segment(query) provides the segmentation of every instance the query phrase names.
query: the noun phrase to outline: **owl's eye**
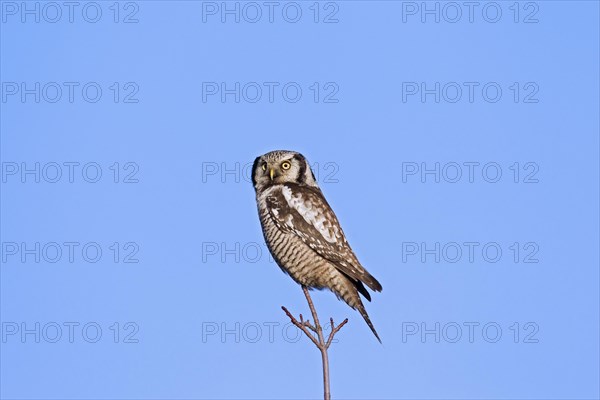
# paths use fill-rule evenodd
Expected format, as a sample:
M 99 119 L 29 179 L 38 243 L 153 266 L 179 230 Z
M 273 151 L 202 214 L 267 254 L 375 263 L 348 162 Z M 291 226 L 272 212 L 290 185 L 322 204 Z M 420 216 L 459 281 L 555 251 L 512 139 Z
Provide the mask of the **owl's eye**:
M 265 163 L 263 164 L 262 165 L 262 170 L 265 171 L 266 171 L 267 167 L 267 164 Z
M 290 169 L 291 165 L 289 162 L 286 161 L 281 164 L 282 169 L 286 170 Z

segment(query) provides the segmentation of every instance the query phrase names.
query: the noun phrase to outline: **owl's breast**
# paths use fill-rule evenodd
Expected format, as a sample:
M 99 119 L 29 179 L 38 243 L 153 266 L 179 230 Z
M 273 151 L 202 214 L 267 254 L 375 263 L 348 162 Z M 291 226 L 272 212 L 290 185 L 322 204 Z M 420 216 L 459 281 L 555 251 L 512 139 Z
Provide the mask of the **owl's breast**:
M 326 278 L 335 272 L 335 267 L 328 261 L 320 256 L 301 240 L 298 236 L 291 232 L 280 229 L 271 217 L 265 201 L 258 196 L 258 206 L 259 216 L 265 241 L 274 259 L 283 271 L 289 274 L 294 280 L 302 285 L 319 288 L 327 287 L 328 285 Z

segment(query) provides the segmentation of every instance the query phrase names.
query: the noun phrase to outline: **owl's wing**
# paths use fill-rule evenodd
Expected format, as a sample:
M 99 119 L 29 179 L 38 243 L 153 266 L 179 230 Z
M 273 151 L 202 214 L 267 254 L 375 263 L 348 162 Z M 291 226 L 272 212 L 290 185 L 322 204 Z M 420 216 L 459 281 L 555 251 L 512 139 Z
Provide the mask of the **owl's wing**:
M 381 284 L 363 268 L 354 254 L 347 241 L 335 214 L 319 190 L 308 187 L 291 184 L 285 184 L 280 191 L 275 191 L 268 196 L 266 201 L 270 216 L 280 230 L 293 233 L 318 254 L 331 262 L 342 272 L 358 282 L 363 282 L 374 291 L 382 291 Z

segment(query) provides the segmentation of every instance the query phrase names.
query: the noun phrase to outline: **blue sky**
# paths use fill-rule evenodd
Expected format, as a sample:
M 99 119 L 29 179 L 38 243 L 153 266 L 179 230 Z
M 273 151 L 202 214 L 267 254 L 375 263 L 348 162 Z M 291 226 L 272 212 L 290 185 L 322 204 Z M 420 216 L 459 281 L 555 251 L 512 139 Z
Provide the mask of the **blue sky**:
M 330 350 L 333 398 L 434 399 L 599 398 L 598 120 L 599 100 L 598 3 L 592 1 L 464 2 L 227 2 L 166 1 L 49 3 L 1 1 L 1 9 L 1 288 L 0 397 L 14 399 L 319 398 L 322 393 L 319 353 L 306 338 L 300 338 L 279 307 L 284 305 L 296 314 L 309 312 L 300 288 L 270 259 L 262 238 L 248 171 L 254 157 L 274 149 L 296 149 L 308 158 L 359 259 L 384 287 L 366 307 L 384 343 L 380 346 L 358 314 L 326 291 L 312 295 L 322 320 L 350 318 Z

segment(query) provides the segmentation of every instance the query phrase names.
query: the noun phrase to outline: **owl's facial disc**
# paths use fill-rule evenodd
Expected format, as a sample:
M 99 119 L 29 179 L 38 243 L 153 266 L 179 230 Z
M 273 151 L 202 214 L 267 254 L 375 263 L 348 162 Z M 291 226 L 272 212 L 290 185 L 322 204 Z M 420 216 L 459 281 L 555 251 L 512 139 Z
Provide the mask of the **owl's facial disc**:
M 286 183 L 291 183 L 302 184 L 312 186 L 317 186 L 307 161 L 301 154 L 289 151 L 273 151 L 257 158 L 253 169 L 253 182 L 256 189 L 260 191 L 271 185 Z

